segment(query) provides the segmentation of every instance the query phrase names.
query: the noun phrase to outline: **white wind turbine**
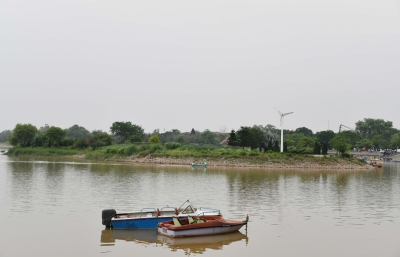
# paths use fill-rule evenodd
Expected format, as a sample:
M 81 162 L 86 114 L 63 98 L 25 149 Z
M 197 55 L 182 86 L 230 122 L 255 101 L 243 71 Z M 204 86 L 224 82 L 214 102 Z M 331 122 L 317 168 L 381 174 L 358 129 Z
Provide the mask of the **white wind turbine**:
M 281 133 L 281 137 L 280 152 L 283 152 L 283 117 L 287 115 L 291 114 L 294 112 L 285 113 L 281 113 L 281 112 L 277 110 L 277 111 L 281 117 L 280 119 Z

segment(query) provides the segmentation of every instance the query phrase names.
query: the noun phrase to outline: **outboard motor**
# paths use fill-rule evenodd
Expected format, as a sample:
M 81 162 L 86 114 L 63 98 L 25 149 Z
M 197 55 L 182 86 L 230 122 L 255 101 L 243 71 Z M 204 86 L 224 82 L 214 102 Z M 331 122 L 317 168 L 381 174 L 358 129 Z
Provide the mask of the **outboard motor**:
M 107 227 L 111 227 L 111 220 L 116 214 L 116 210 L 114 209 L 107 209 L 102 211 L 102 224 L 106 226 Z

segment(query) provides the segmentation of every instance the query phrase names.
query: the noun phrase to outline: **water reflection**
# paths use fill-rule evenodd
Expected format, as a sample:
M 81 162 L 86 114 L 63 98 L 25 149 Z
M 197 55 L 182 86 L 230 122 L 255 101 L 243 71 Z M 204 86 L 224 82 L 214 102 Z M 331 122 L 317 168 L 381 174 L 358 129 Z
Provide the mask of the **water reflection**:
M 117 240 L 147 245 L 152 244 L 156 244 L 160 246 L 164 246 L 174 251 L 182 250 L 186 255 L 203 253 L 209 250 L 222 250 L 225 246 L 243 241 L 244 246 L 248 244 L 249 240 L 248 236 L 238 231 L 233 233 L 223 234 L 219 235 L 177 238 L 168 237 L 163 235 L 159 235 L 156 230 L 121 230 L 105 229 L 101 231 L 101 246 L 108 246 L 115 245 Z

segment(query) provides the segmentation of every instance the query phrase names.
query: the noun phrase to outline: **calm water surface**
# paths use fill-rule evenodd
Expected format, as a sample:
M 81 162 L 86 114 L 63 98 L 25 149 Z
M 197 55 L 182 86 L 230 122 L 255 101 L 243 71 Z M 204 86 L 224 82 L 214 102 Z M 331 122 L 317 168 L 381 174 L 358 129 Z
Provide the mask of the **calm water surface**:
M 255 169 L 235 169 L 213 168 L 193 170 L 189 167 L 144 166 L 120 164 L 79 162 L 74 160 L 47 158 L 8 157 L 0 154 L 0 216 L 1 220 L 0 247 L 0 256 L 10 257 L 15 256 L 150 256 L 182 256 L 186 255 L 227 256 L 361 256 L 400 257 L 400 164 L 389 164 L 378 170 L 365 171 L 274 171 Z M 119 212 L 151 207 L 159 208 L 167 205 L 179 207 L 188 198 L 198 206 L 219 208 L 226 218 L 244 219 L 247 213 L 250 219 L 247 231 L 243 228 L 237 233 L 208 237 L 173 239 L 161 236 L 154 231 L 126 231 L 106 230 L 101 224 L 101 210 L 114 207 Z

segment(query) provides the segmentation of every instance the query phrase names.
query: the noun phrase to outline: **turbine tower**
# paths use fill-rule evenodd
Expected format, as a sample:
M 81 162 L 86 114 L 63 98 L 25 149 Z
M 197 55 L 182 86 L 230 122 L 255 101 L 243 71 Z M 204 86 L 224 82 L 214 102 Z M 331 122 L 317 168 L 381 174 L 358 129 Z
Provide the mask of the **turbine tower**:
M 281 117 L 280 119 L 281 133 L 281 137 L 280 152 L 283 152 L 283 117 L 287 115 L 291 114 L 294 112 L 285 113 L 281 113 L 281 112 L 277 110 L 277 111 Z

